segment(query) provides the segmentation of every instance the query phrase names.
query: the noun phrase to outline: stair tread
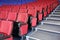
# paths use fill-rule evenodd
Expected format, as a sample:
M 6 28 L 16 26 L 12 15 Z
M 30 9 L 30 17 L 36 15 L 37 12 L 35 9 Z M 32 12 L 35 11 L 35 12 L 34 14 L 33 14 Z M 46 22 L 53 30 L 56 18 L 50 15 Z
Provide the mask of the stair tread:
M 50 20 L 45 20 L 41 22 L 44 22 L 42 23 L 52 24 L 56 25 L 60 25 L 60 21 L 56 21 Z
M 46 19 L 58 20 L 60 20 L 60 18 L 54 17 L 47 17 Z
M 60 10 L 59 8 L 56 10 Z
M 38 29 L 48 31 L 53 32 L 60 33 L 60 26 L 52 25 L 39 25 L 35 28 L 38 30 Z
M 60 11 L 60 10 L 54 10 L 56 11 Z
M 51 32 L 40 31 L 36 31 L 27 36 L 33 39 L 34 38 L 41 40 L 60 40 L 60 34 L 51 33 Z
M 53 14 L 60 15 L 60 12 L 53 12 Z
M 56 16 L 60 17 L 60 15 L 52 14 L 49 15 L 52 16 Z

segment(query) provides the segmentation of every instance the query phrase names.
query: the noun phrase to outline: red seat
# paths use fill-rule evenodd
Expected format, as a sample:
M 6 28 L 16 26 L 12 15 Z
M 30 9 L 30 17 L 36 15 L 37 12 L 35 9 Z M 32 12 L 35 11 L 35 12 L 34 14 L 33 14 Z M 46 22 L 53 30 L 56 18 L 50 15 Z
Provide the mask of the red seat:
M 2 33 L 3 37 L 1 38 L 6 38 L 4 37 L 8 38 L 9 37 L 10 38 L 12 36 L 10 36 L 12 32 L 13 24 L 11 21 L 3 21 L 2 19 L 1 23 L 0 34 L 1 35 Z M 0 35 L 0 37 L 1 37 L 1 36 Z
M 35 27 L 37 24 L 37 18 L 32 17 L 31 20 L 31 27 Z
M 46 17 L 48 13 L 47 14 L 48 11 L 47 6 L 46 4 L 43 10 L 44 10 L 44 17 Z M 50 12 L 50 9 L 49 10 Z
M 29 3 L 31 4 L 27 4 L 27 9 L 34 9 L 34 5 L 31 5 L 34 3 Z
M 21 24 L 19 31 L 19 35 L 22 36 L 26 35 L 28 31 L 28 24 L 23 24 L 22 26 Z
M 1 5 L 1 10 L 4 11 L 11 11 L 12 7 L 11 9 L 10 5 L 3 5 L 2 7 Z
M 27 8 L 26 4 L 25 4 L 18 6 L 22 9 L 27 9 Z
M 14 21 L 16 21 L 17 16 L 17 12 L 9 12 L 7 20 Z
M 40 5 L 36 5 L 35 8 L 35 9 L 41 13 L 42 13 L 42 9 L 43 7 L 42 2 Z
M 34 3 L 35 7 L 36 10 L 41 11 L 43 7 L 42 0 L 38 0 L 38 1 Z
M 13 5 L 12 10 L 12 11 L 17 12 L 19 11 L 19 5 Z
M 39 13 L 38 16 L 38 22 L 41 21 L 42 21 L 42 13 Z
M 20 8 L 19 13 L 27 13 L 27 9 L 21 9 Z
M 28 14 L 31 16 L 36 17 L 37 11 L 34 9 L 28 9 Z
M 0 32 L 5 33 L 8 35 L 11 35 L 12 30 L 13 26 L 12 22 L 10 21 L 1 21 L 1 25 Z
M 26 13 L 18 13 L 17 22 L 27 23 L 28 19 L 28 14 Z
M 8 11 L 1 11 L 0 14 L 0 19 L 6 19 L 8 15 Z
M 18 13 L 17 22 L 20 22 L 27 23 L 28 19 L 27 9 L 20 9 Z
M 43 12 L 43 17 L 46 17 L 47 16 L 47 12 L 45 8 L 44 7 L 42 14 Z

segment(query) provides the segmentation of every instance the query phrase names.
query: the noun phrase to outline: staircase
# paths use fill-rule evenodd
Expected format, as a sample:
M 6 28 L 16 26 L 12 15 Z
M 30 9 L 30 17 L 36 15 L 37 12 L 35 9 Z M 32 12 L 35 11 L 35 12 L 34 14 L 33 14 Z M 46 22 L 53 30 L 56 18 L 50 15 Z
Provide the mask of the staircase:
M 41 22 L 41 24 L 40 24 L 36 27 L 34 32 L 29 33 L 26 37 L 26 40 L 60 40 L 60 4 L 48 17 Z

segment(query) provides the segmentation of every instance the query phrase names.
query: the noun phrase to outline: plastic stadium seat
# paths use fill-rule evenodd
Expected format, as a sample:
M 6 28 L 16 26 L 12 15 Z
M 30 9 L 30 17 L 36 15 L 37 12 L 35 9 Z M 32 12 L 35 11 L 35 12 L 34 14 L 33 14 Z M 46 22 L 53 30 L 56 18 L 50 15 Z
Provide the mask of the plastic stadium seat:
M 42 1 L 43 0 L 38 0 L 36 3 L 35 1 L 33 5 L 35 5 L 35 9 L 39 11 L 43 8 Z
M 46 17 L 47 16 L 47 12 L 46 9 L 42 9 L 44 10 L 42 11 L 43 17 Z
M 44 10 L 44 17 L 46 17 L 48 13 L 47 5 L 46 7 L 45 5 Z
M 9 12 L 7 19 L 8 20 L 12 21 L 16 21 L 17 16 L 17 12 Z
M 0 19 L 6 19 L 8 14 L 8 12 L 6 11 L 1 11 L 0 14 Z
M 1 8 L 2 11 L 11 11 L 11 9 L 12 9 L 10 5 L 3 5 Z
M 27 23 L 28 19 L 28 14 L 26 13 L 18 13 L 17 22 Z
M 22 13 L 27 13 L 27 9 L 20 9 L 19 12 Z
M 42 10 L 43 6 L 41 2 L 40 6 L 38 5 L 35 6 L 35 8 L 37 11 L 42 12 Z
M 6 9 L 7 11 L 11 11 L 13 9 L 11 7 L 7 7 Z
M 48 16 L 47 15 L 47 11 L 44 12 L 44 17 Z
M 13 5 L 12 11 L 17 12 L 19 11 L 19 5 Z
M 2 39 L 6 39 L 11 37 L 12 30 L 13 26 L 13 23 L 10 21 L 1 21 L 1 25 L 0 32 L 0 36 Z
M 27 9 L 27 8 L 26 4 L 25 4 L 18 6 L 22 9 Z
M 26 35 L 28 31 L 28 24 L 24 24 L 20 25 L 19 31 L 19 35 L 22 36 Z
M 18 13 L 17 22 L 20 22 L 27 23 L 28 19 L 27 9 L 21 9 L 21 7 Z
M 39 13 L 38 16 L 38 22 L 42 20 L 42 13 Z
M 50 15 L 50 7 L 48 7 L 48 12 Z
M 34 9 L 34 6 L 32 4 L 34 3 L 30 3 L 28 4 L 27 5 L 27 9 Z
M 35 27 L 37 24 L 37 18 L 32 17 L 31 20 L 31 27 Z
M 31 16 L 36 17 L 37 11 L 34 9 L 28 9 L 28 14 Z

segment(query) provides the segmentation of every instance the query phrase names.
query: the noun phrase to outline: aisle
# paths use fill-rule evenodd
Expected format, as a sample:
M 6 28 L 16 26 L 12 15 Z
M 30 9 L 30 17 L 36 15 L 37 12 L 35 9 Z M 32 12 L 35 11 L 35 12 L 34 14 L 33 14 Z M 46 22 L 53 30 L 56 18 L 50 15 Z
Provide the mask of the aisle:
M 35 29 L 35 31 L 26 36 L 26 40 L 60 40 L 60 5 L 52 12 L 51 13 L 48 17 L 41 22 L 42 23 L 38 25 Z M 59 13 L 58 14 L 58 12 L 59 12 Z

